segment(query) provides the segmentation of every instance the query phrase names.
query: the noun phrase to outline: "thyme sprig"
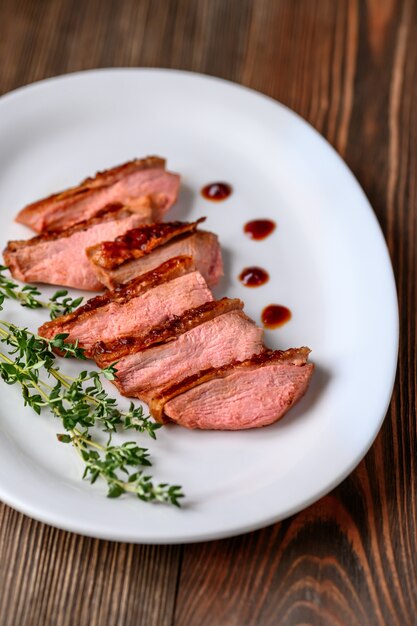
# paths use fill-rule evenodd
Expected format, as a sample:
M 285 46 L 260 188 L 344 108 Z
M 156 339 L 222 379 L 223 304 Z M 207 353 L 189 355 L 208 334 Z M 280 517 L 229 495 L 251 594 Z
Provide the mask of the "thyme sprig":
M 50 309 L 50 319 L 55 319 L 56 317 L 70 313 L 82 303 L 83 297 L 73 298 L 68 295 L 68 291 L 64 289 L 56 291 L 54 295 L 46 302 L 37 297 L 42 295 L 35 285 L 26 285 L 22 287 L 3 273 L 8 270 L 7 266 L 0 265 L 0 305 L 7 299 L 12 299 L 17 301 L 23 306 L 31 309 L 44 308 Z
M 6 352 L 0 351 L 0 376 L 9 385 L 17 384 L 21 387 L 24 404 L 29 406 L 39 415 L 44 408 L 49 408 L 62 423 L 65 433 L 58 435 L 59 441 L 73 445 L 85 464 L 84 477 L 93 483 L 100 477 L 108 484 L 108 496 L 114 498 L 129 492 L 146 501 L 166 502 L 179 506 L 179 501 L 183 496 L 181 486 L 164 483 L 155 484 L 142 468 L 151 465 L 148 450 L 131 441 L 118 445 L 112 445 L 112 434 L 121 429 L 145 433 L 155 440 L 155 431 L 161 426 L 152 421 L 149 415 L 145 415 L 142 407 L 135 407 L 132 402 L 127 410 L 120 410 L 115 399 L 109 396 L 103 386 L 101 376 L 109 380 L 115 379 L 116 367 L 111 366 L 101 372 L 83 370 L 75 379 L 60 371 L 53 349 L 58 349 L 65 358 L 71 356 L 81 359 L 86 359 L 82 349 L 65 341 L 68 335 L 60 334 L 50 341 L 25 329 L 0 320 L 0 340 L 7 348 Z M 107 442 L 103 444 L 91 435 L 90 429 L 98 424 L 107 435 Z

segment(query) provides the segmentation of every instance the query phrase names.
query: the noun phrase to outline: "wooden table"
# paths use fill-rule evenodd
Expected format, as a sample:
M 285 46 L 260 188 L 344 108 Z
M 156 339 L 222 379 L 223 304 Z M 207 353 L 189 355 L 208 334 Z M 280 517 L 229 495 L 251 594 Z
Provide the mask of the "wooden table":
M 417 5 L 411 0 L 80 0 L 0 0 L 0 93 L 46 77 L 82 69 L 106 66 L 158 66 L 195 70 L 239 82 L 276 98 L 302 115 L 326 137 L 352 168 L 372 203 L 387 240 L 397 279 L 401 317 L 401 342 L 397 382 L 389 413 L 381 432 L 364 461 L 337 489 L 314 505 L 283 523 L 237 538 L 210 543 L 171 547 L 135 546 L 88 539 L 54 529 L 31 520 L 3 505 L 0 509 L 0 626 L 107 626 L 120 625 L 169 626 L 268 626 L 304 624 L 337 625 L 404 625 L 417 623 L 417 555 L 416 336 L 417 116 Z

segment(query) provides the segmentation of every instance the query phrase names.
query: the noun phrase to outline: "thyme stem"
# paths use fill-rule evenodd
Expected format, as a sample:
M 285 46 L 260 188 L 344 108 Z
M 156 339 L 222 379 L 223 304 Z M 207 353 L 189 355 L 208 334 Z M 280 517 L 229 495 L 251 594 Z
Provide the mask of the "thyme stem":
M 70 313 L 81 304 L 83 298 L 79 297 L 74 299 L 68 296 L 68 291 L 64 289 L 59 290 L 46 302 L 38 298 L 41 294 L 35 285 L 26 285 L 22 287 L 10 278 L 5 276 L 4 272 L 9 269 L 5 266 L 0 265 L 0 305 L 6 299 L 12 299 L 19 302 L 22 306 L 33 309 L 41 308 L 45 308 L 49 309 L 51 319 L 55 319 L 56 317 Z
M 74 379 L 61 372 L 56 365 L 55 348 L 66 356 L 70 355 L 82 359 L 84 355 L 81 349 L 65 342 L 66 335 L 57 335 L 53 340 L 47 340 L 25 329 L 0 319 L 0 342 L 8 347 L 8 355 L 0 350 L 0 375 L 7 384 L 17 384 L 21 386 L 24 403 L 30 406 L 39 414 L 43 408 L 48 407 L 61 422 L 66 432 L 57 436 L 60 442 L 72 444 L 83 460 L 85 468 L 83 477 L 94 483 L 99 477 L 107 483 L 109 497 L 118 497 L 126 492 L 133 493 L 139 498 L 147 502 L 153 501 L 166 502 L 179 506 L 179 501 L 183 496 L 181 487 L 165 483 L 155 484 L 142 468 L 151 465 L 148 450 L 131 441 L 118 445 L 111 445 L 111 435 L 105 446 L 92 438 L 90 430 L 93 426 L 101 425 L 102 430 L 110 434 L 121 428 L 144 432 L 153 438 L 160 425 L 153 422 L 149 416 L 144 415 L 142 407 L 135 407 L 132 402 L 128 410 L 122 411 L 117 406 L 116 400 L 108 395 L 101 382 L 101 374 L 110 380 L 114 375 L 115 369 L 110 367 L 100 373 L 95 371 L 83 371 Z M 57 382 L 54 386 L 49 385 L 41 376 L 42 371 Z M 127 478 L 122 479 L 120 472 Z

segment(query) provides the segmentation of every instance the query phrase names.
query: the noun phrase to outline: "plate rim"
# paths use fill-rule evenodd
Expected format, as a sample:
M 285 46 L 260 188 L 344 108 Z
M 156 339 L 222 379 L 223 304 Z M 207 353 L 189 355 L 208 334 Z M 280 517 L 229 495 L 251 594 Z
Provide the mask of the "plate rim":
M 133 536 L 128 532 L 104 532 L 94 528 L 94 524 L 74 523 L 67 523 L 51 514 L 21 501 L 5 490 L 0 482 L 0 500 L 20 512 L 34 519 L 66 531 L 85 536 L 114 541 L 147 544 L 157 544 L 166 545 L 184 543 L 194 543 L 226 538 L 257 530 L 287 518 L 311 505 L 338 486 L 357 466 L 372 446 L 380 430 L 389 409 L 396 378 L 398 359 L 399 333 L 399 315 L 398 298 L 392 262 L 387 243 L 377 217 L 364 190 L 348 165 L 324 136 L 299 114 L 284 104 L 265 94 L 249 87 L 221 78 L 196 72 L 168 68 L 114 67 L 107 68 L 103 67 L 53 76 L 21 86 L 0 96 L 0 114 L 4 102 L 26 95 L 31 91 L 58 83 L 83 77 L 101 74 L 164 74 L 185 76 L 191 79 L 197 78 L 214 83 L 222 83 L 225 87 L 241 91 L 265 100 L 284 111 L 310 130 L 321 143 L 325 145 L 356 189 L 362 197 L 368 214 L 372 219 L 375 234 L 383 248 L 386 259 L 386 264 L 383 269 L 387 284 L 385 290 L 391 294 L 390 304 L 393 326 L 392 330 L 390 363 L 391 381 L 385 395 L 384 409 L 373 430 L 372 437 L 362 446 L 360 451 L 343 472 L 326 483 L 322 488 L 301 502 L 276 515 L 260 519 L 250 524 L 239 525 L 235 523 L 232 528 L 227 527 L 222 531 L 197 533 L 191 537 L 179 535 L 171 538 Z

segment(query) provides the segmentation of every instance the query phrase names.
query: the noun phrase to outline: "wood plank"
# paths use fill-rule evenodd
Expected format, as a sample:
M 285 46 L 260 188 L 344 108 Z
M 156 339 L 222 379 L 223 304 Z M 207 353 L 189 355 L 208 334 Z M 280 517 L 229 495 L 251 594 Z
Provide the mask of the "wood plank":
M 94 540 L 58 530 L 29 519 L 3 505 L 0 509 L 0 624 L 13 626 L 35 624 L 46 626 L 103 626 L 146 624 L 150 626 L 169 626 L 172 622 L 179 558 L 181 548 L 173 546 L 143 546 Z

